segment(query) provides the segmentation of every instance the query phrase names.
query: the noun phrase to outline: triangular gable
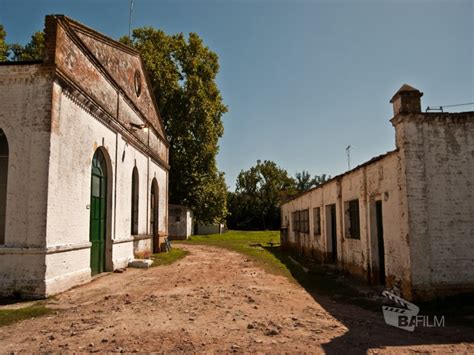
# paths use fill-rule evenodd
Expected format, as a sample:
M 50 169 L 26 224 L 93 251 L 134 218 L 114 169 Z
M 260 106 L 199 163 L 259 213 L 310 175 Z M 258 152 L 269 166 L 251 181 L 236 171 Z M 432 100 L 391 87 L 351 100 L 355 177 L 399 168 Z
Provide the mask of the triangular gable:
M 111 39 L 91 29 L 68 18 L 64 18 L 69 26 L 104 68 L 126 95 L 166 141 L 164 129 L 148 79 L 143 63 L 137 51 Z

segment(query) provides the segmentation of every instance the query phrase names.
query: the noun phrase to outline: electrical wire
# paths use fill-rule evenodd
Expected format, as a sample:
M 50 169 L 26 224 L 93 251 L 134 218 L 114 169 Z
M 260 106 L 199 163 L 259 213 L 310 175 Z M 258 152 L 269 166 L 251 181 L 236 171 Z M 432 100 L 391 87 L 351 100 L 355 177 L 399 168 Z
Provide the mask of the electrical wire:
M 448 105 L 442 105 L 439 107 L 454 107 L 461 106 L 474 105 L 474 102 L 471 102 L 469 103 L 454 104 Z

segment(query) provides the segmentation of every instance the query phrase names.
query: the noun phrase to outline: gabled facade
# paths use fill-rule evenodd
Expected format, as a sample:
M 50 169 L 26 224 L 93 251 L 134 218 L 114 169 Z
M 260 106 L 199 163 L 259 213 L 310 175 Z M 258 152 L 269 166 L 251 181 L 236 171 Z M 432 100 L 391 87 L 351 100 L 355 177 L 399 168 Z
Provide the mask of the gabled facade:
M 407 85 L 403 85 L 390 101 L 393 105 L 394 115 L 391 121 L 395 129 L 396 149 L 373 159 L 315 188 L 297 196 L 282 205 L 282 245 L 327 263 L 333 263 L 341 270 L 354 274 L 374 284 L 382 284 L 389 288 L 399 289 L 405 299 L 430 299 L 440 296 L 474 290 L 474 151 L 474 112 L 452 113 L 421 113 L 421 92 Z
M 26 297 L 42 297 L 54 294 L 90 280 L 93 275 L 123 267 L 135 256 L 158 251 L 167 233 L 168 195 L 168 145 L 161 118 L 142 61 L 138 52 L 62 15 L 46 16 L 46 57 L 40 62 L 0 63 L 0 295 L 17 294 Z

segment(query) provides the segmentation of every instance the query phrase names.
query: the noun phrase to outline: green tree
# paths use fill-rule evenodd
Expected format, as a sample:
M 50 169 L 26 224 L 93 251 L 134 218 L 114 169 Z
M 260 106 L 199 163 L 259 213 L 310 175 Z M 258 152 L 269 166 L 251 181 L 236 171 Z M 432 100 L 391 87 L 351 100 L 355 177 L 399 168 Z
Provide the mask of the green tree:
M 132 39 L 123 36 L 120 41 L 137 49 L 141 54 L 148 72 L 155 97 L 163 119 L 170 146 L 170 154 L 169 158 L 171 167 L 169 185 L 171 203 L 185 204 L 193 210 L 195 218 L 198 222 L 207 223 L 222 222 L 227 213 L 226 200 L 226 187 L 223 175 L 216 167 L 216 156 L 218 152 L 218 140 L 224 133 L 222 117 L 227 110 L 215 81 L 219 69 L 218 56 L 208 48 L 197 34 L 191 32 L 186 40 L 184 34 L 168 35 L 162 31 L 149 27 L 134 29 Z
M 7 60 L 8 48 L 6 41 L 6 32 L 4 29 L 3 25 L 0 24 L 0 61 L 5 61 Z
M 250 229 L 278 229 L 280 224 L 280 207 L 282 196 L 287 193 L 295 192 L 295 181 L 286 171 L 278 166 L 275 162 L 266 160 L 263 163 L 259 160 L 256 165 L 245 171 L 241 171 L 237 178 L 235 194 L 231 195 L 231 200 L 229 206 L 231 214 L 230 220 L 235 223 L 237 228 Z
M 7 45 L 7 59 L 14 61 L 20 61 L 39 60 L 43 59 L 45 51 L 45 43 L 44 32 L 40 31 L 36 31 L 32 36 L 30 41 L 24 47 L 20 44 L 16 43 L 10 44 Z
M 30 42 L 25 45 L 23 54 L 22 55 L 21 60 L 38 60 L 43 59 L 45 51 L 45 41 L 44 32 L 40 31 L 36 31 L 32 36 Z
M 316 175 L 312 178 L 311 175 L 308 171 L 304 170 L 300 173 L 296 173 L 295 177 L 296 185 L 296 189 L 300 192 L 302 192 L 310 189 L 314 187 L 318 186 L 329 179 L 330 177 L 325 174 L 319 175 L 321 176 Z

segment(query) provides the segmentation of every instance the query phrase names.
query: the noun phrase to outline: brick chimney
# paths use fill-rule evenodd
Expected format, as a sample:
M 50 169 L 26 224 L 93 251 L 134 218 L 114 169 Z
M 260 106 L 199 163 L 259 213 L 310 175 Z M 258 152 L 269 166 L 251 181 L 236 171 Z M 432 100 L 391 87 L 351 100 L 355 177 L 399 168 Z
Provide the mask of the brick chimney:
M 394 116 L 397 116 L 398 114 L 421 113 L 421 101 L 420 99 L 424 94 L 417 89 L 416 89 L 406 84 L 404 84 L 395 94 L 390 101 L 393 105 Z

